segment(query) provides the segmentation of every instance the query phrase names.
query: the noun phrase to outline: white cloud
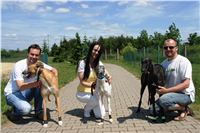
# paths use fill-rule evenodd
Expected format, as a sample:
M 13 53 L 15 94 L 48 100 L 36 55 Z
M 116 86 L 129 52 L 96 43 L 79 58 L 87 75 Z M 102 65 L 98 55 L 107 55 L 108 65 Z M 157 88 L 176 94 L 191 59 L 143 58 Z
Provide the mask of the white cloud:
M 131 22 L 131 24 L 138 24 L 144 21 L 148 18 L 149 18 L 161 15 L 162 13 L 162 8 L 159 6 L 151 4 L 147 4 L 149 5 L 147 7 L 143 6 L 135 6 L 135 4 L 130 4 L 130 5 L 126 7 L 123 11 L 119 12 L 119 14 L 116 14 L 116 17 L 118 17 L 127 21 Z
M 41 0 L 29 0 L 31 1 L 21 2 L 20 1 L 16 3 L 18 7 L 22 9 L 23 10 L 33 11 L 37 10 L 40 5 L 43 5 L 41 4 L 45 1 Z
M 55 3 L 60 4 L 66 3 L 70 0 L 54 0 Z
M 57 13 L 66 13 L 70 12 L 70 9 L 66 8 L 58 8 L 54 11 Z
M 6 33 L 8 34 L 3 34 L 4 37 L 12 38 L 16 38 L 18 36 L 14 33 Z
M 94 34 L 99 35 L 120 35 L 126 33 L 128 33 L 124 27 L 124 25 L 120 25 L 119 23 L 114 23 L 110 24 L 105 22 L 95 21 L 92 22 L 87 26 L 94 30 Z
M 52 7 L 46 6 L 47 7 L 42 7 L 38 8 L 38 10 L 36 11 L 41 12 L 47 12 L 52 10 Z
M 80 12 L 75 14 L 79 15 L 78 16 L 90 18 L 88 17 L 95 17 L 101 15 L 98 13 L 93 13 L 95 12 L 91 13 L 86 13 Z
M 151 0 L 135 0 L 134 2 L 136 3 L 133 5 L 138 6 L 148 6 L 150 1 Z
M 80 6 L 85 9 L 90 7 L 86 4 L 81 4 Z
M 12 1 L 13 0 L 9 1 L 4 1 L 2 7 L 4 9 L 6 9 L 16 7 L 22 10 L 27 11 L 43 12 L 46 12 L 52 10 L 52 7 L 48 6 L 44 6 L 44 4 L 45 0 L 26 0 L 28 1 L 23 0 L 19 1 L 21 0 L 16 1 L 18 0 Z
M 119 6 L 128 4 L 129 2 L 129 0 L 122 0 L 124 1 L 119 1 L 118 4 Z
M 73 26 L 72 26 L 65 27 L 65 30 L 72 31 L 79 31 L 81 29 L 78 27 Z

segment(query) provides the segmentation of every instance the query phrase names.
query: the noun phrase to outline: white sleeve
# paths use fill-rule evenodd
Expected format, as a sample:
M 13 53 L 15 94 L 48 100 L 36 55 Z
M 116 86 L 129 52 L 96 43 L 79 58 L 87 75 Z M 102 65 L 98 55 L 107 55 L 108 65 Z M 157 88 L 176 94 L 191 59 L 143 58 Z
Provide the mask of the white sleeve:
M 22 66 L 21 68 L 21 65 L 17 63 L 16 63 L 14 67 L 12 75 L 14 80 L 24 80 L 22 72 L 24 71 L 23 68 Z
M 99 65 L 105 66 L 104 65 L 101 61 L 100 62 L 99 60 Z
M 78 68 L 78 72 L 84 72 L 85 66 L 85 61 L 83 60 L 82 59 L 79 63 Z
M 185 79 L 192 79 L 192 74 L 191 76 L 192 72 L 192 67 L 190 62 L 186 60 L 187 61 L 182 61 L 180 65 L 181 67 L 180 66 L 181 72 L 181 77 Z
M 42 62 L 44 66 L 44 68 L 49 69 L 47 70 L 52 70 L 54 68 L 48 65 L 43 62 Z

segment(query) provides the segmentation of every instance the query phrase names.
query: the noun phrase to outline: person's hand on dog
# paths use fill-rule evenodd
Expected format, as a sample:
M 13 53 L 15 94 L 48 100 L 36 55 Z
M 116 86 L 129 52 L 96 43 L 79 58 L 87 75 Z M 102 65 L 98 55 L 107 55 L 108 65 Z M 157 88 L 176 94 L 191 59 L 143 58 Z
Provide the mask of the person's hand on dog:
M 163 94 L 168 93 L 168 89 L 162 86 L 158 86 L 158 90 L 157 88 L 156 91 L 158 94 Z
M 97 82 L 92 82 L 91 87 L 93 89 L 95 89 L 96 83 Z
M 107 78 L 109 85 L 111 83 L 112 77 L 113 76 L 108 75 L 108 78 Z
M 105 76 L 109 84 L 111 83 L 112 78 L 113 77 L 108 74 L 105 75 Z
M 42 82 L 41 81 L 37 81 L 36 83 L 36 87 L 39 88 L 43 87 L 42 86 Z

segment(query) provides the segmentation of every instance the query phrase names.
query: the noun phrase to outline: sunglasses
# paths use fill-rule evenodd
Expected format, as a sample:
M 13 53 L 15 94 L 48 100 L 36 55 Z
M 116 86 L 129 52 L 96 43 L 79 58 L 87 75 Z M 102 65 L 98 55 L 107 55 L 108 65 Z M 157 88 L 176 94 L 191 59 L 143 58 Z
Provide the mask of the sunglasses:
M 169 47 L 170 50 L 175 48 L 177 46 L 164 46 L 163 49 L 167 50 Z

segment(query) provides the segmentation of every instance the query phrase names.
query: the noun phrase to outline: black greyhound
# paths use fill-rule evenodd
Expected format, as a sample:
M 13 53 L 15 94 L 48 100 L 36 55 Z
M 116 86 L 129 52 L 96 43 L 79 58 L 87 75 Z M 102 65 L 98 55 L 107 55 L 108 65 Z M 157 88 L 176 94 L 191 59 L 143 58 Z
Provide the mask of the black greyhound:
M 164 86 L 165 84 L 165 73 L 163 67 L 159 64 L 153 64 L 151 59 L 147 58 L 143 60 L 142 59 L 141 66 L 141 73 L 142 71 L 141 80 L 141 87 L 140 98 L 138 106 L 137 112 L 141 112 L 140 111 L 142 100 L 142 96 L 147 85 L 148 87 L 149 97 L 148 102 L 151 106 L 152 103 L 153 107 L 153 115 L 155 116 L 157 115 L 155 109 L 155 99 L 156 89 L 158 89 L 157 85 L 158 86 Z M 163 116 L 163 111 L 162 114 Z

